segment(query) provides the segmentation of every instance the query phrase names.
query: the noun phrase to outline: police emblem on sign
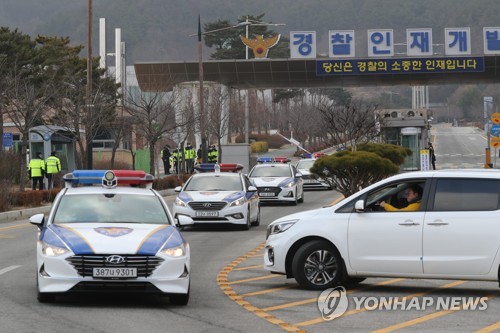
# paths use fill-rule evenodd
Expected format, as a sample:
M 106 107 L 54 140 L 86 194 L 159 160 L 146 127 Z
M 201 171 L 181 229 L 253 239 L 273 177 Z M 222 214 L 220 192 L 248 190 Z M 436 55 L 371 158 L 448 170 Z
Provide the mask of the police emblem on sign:
M 99 228 L 95 228 L 94 230 L 99 233 L 106 236 L 113 237 L 118 237 L 126 235 L 132 232 L 134 230 L 130 228 L 105 227 L 101 227 Z

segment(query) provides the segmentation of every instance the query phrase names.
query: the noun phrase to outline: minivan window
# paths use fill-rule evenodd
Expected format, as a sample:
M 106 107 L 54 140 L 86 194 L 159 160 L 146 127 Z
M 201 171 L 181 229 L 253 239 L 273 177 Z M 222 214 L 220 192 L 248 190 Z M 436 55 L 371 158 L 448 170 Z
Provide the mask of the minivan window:
M 433 208 L 434 211 L 485 211 L 498 209 L 499 197 L 499 184 L 498 180 L 484 179 L 439 179 L 437 182 Z

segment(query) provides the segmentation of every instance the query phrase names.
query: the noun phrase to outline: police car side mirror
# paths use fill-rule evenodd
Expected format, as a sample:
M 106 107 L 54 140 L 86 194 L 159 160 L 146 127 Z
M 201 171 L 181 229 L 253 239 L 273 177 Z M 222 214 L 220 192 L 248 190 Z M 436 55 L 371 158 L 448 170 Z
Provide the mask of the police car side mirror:
M 191 217 L 184 215 L 178 215 L 177 217 L 177 221 L 180 226 L 194 225 L 194 221 Z
M 181 192 L 182 186 L 178 186 L 174 188 L 174 191 L 177 192 Z
M 30 223 L 36 226 L 40 229 L 42 228 L 45 220 L 45 215 L 41 213 L 42 214 L 37 214 L 30 217 L 29 219 Z

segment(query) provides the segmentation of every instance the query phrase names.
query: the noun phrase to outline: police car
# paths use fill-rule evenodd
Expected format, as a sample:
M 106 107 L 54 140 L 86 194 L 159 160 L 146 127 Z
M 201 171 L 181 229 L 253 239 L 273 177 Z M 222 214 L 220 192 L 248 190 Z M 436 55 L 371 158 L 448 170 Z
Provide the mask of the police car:
M 253 167 L 248 176 L 258 189 L 258 192 L 261 202 L 286 202 L 295 205 L 299 202 L 304 202 L 304 196 L 302 174 L 296 170 L 295 166 L 289 164 L 275 163 L 264 163 L 262 164 L 258 164 Z
M 53 302 L 58 295 L 82 292 L 112 292 L 151 293 L 169 296 L 171 304 L 186 305 L 189 299 L 190 281 L 190 247 L 178 230 L 166 204 L 160 195 L 151 188 L 153 177 L 142 171 L 119 170 L 113 171 L 89 170 L 77 170 L 64 176 L 66 187 L 59 192 L 47 217 L 42 214 L 33 215 L 29 221 L 39 228 L 37 247 L 37 278 L 38 300 L 42 302 Z M 182 217 L 183 224 L 188 224 L 193 221 L 186 217 Z
M 204 164 L 202 166 L 203 172 L 194 174 L 190 177 L 183 187 L 178 187 L 174 190 L 179 193 L 173 205 L 173 213 L 175 217 L 188 216 L 193 220 L 195 224 L 218 223 L 229 223 L 239 225 L 245 230 L 249 229 L 251 225 L 259 226 L 260 222 L 260 202 L 256 187 L 251 182 L 246 175 L 238 172 L 228 172 L 238 170 L 238 165 L 233 165 L 233 169 L 229 164 Z M 226 170 L 222 173 L 220 170 Z
M 311 173 L 310 169 L 314 164 L 316 160 L 315 158 L 305 158 L 295 163 L 297 170 L 302 174 L 302 178 L 304 182 L 304 189 L 318 189 L 331 190 L 332 186 L 325 181 L 324 179 L 320 178 L 315 175 Z

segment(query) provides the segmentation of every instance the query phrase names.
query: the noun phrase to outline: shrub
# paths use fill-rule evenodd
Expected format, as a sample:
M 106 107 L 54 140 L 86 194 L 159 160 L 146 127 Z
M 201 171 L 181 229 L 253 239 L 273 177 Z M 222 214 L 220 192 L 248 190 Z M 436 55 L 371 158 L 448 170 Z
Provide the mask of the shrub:
M 182 186 L 187 180 L 192 175 L 188 174 L 181 174 L 179 178 L 177 175 L 172 175 L 166 176 L 162 178 L 158 178 L 153 181 L 153 189 L 158 190 L 172 189 L 178 186 Z
M 31 191 L 16 192 L 13 196 L 14 200 L 13 204 L 16 206 L 37 207 L 42 205 L 44 194 L 43 192 L 47 190 L 40 191 L 38 190 L 29 190 Z
M 118 170 L 131 170 L 134 168 L 128 163 L 120 161 L 115 161 L 113 167 L 111 167 L 111 161 L 109 160 L 101 160 L 99 161 L 94 161 L 93 164 L 93 169 L 96 170 L 111 170 L 109 169 Z
M 257 141 L 259 142 L 255 142 L 250 145 L 251 151 L 253 153 L 259 153 L 268 152 L 268 146 L 267 142 L 261 141 Z

